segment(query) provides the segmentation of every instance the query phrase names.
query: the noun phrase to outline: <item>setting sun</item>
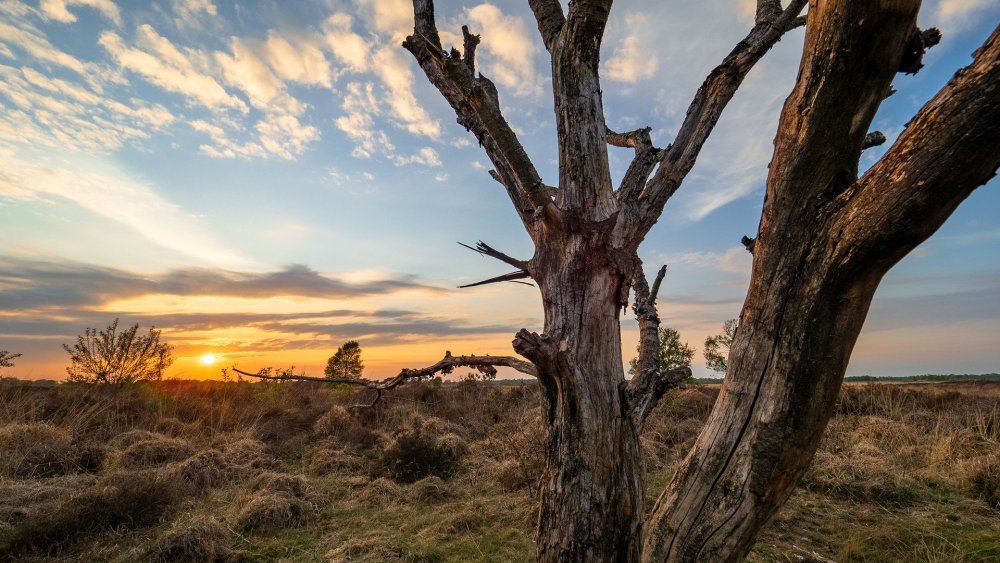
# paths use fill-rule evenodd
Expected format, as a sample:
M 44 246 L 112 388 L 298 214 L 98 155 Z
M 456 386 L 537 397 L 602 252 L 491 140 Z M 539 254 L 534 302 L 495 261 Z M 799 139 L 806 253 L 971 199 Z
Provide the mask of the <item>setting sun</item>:
M 211 353 L 206 353 L 200 357 L 200 363 L 206 366 L 211 366 L 215 364 L 217 360 L 216 355 Z

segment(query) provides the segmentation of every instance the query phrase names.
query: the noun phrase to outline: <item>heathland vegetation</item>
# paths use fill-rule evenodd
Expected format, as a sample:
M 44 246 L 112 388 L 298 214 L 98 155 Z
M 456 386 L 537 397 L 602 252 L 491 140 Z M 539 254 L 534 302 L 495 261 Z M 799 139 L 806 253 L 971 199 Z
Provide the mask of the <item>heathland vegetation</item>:
M 353 408 L 368 401 L 370 390 L 316 383 L 152 381 L 124 387 L 77 384 L 41 385 L 4 379 L 0 385 L 0 557 L 25 561 L 531 561 L 538 489 L 544 462 L 544 409 L 538 386 L 479 382 L 408 384 L 394 390 L 372 408 Z M 767 528 L 749 558 L 753 561 L 1000 561 L 1000 385 L 985 383 L 874 384 L 846 385 L 815 461 L 789 502 Z M 648 471 L 646 510 L 694 441 L 718 392 L 714 386 L 693 385 L 670 393 L 650 416 L 641 436 Z

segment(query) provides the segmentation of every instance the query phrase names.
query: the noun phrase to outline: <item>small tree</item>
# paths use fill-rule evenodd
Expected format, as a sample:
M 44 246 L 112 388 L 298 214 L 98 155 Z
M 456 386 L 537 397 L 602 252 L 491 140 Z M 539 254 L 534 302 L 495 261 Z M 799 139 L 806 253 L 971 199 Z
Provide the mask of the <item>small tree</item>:
M 739 322 L 737 318 L 725 320 L 721 333 L 706 338 L 703 352 L 706 362 L 706 366 L 710 369 L 720 373 L 725 374 L 727 370 L 727 360 L 731 346 L 737 330 Z
M 118 332 L 119 319 L 103 330 L 88 328 L 72 347 L 64 343 L 63 348 L 70 354 L 71 365 L 66 368 L 69 381 L 92 383 L 126 384 L 144 380 L 160 380 L 164 371 L 173 362 L 171 345 L 160 342 L 161 331 L 151 327 L 146 335 L 138 334 L 139 324 L 134 325 L 124 331 Z
M 338 378 L 361 379 L 363 370 L 363 362 L 361 358 L 361 349 L 360 345 L 357 341 L 351 340 L 339 347 L 335 354 L 329 358 L 324 372 L 327 378 Z
M 12 353 L 5 350 L 0 350 L 0 367 L 13 367 L 14 365 L 13 360 L 21 356 L 21 354 L 17 353 Z
M 659 327 L 658 365 L 657 369 L 663 373 L 677 368 L 690 367 L 695 350 L 685 342 L 681 342 L 678 330 L 667 327 Z M 629 374 L 634 376 L 638 371 L 638 358 L 633 358 L 630 362 Z

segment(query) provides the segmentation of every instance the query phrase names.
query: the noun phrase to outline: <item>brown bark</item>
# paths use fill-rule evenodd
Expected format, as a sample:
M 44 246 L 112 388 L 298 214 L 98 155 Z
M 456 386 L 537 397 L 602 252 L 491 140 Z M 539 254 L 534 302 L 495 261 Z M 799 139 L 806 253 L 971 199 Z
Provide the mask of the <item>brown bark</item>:
M 965 197 L 995 174 L 1000 153 L 1000 41 L 997 31 L 977 54 L 975 64 L 961 71 L 918 115 L 884 158 L 858 181 L 857 161 L 864 144 L 867 128 L 905 53 L 908 39 L 913 33 L 918 2 L 860 3 L 844 0 L 813 3 L 799 79 L 783 110 L 768 180 L 766 201 L 754 250 L 752 278 L 729 361 L 730 366 L 719 400 L 695 446 L 653 509 L 643 556 L 648 561 L 736 561 L 745 556 L 762 526 L 774 515 L 810 463 L 832 411 L 851 352 L 880 279 L 891 266 L 935 231 Z
M 496 168 L 491 174 L 504 186 L 536 248 L 532 259 L 519 261 L 481 243 L 474 250 L 520 269 L 486 282 L 533 278 L 541 293 L 545 316 L 542 335 L 519 331 L 513 348 L 532 362 L 548 402 L 546 472 L 538 519 L 537 554 L 541 561 L 727 561 L 744 557 L 760 529 L 784 502 L 811 459 L 831 413 L 849 356 L 880 278 L 896 261 L 937 229 L 960 201 L 995 172 L 1000 153 L 997 32 L 980 51 L 973 65 L 963 71 L 925 107 L 883 159 L 859 180 L 857 166 L 861 151 L 879 140 L 867 130 L 896 73 L 919 68 L 922 51 L 936 41 L 936 34 L 915 29 L 918 0 L 813 0 L 806 23 L 799 14 L 806 0 L 758 0 L 754 27 L 701 86 L 673 143 L 664 150 L 653 146 L 648 128 L 620 134 L 606 129 L 598 71 L 600 46 L 611 0 L 573 0 L 566 14 L 557 0 L 528 0 L 550 58 L 559 154 L 559 187 L 546 186 L 502 115 L 494 84 L 474 71 L 477 38 L 463 29 L 465 53 L 442 50 L 431 0 L 414 0 L 415 28 L 404 44 L 455 111 L 461 124 L 475 134 Z M 636 429 L 659 398 L 683 373 L 660 373 L 650 364 L 658 325 L 654 290 L 648 289 L 636 251 L 639 245 L 691 168 L 722 112 L 751 68 L 789 29 L 809 23 L 798 81 L 782 112 L 758 236 L 743 243 L 755 255 L 751 283 L 731 352 L 726 382 L 704 432 L 658 502 L 644 531 L 642 457 Z M 619 315 L 631 289 L 635 291 L 635 310 L 642 332 L 639 374 L 627 385 L 622 368 Z M 608 144 L 635 148 L 635 158 L 616 191 L 612 185 L 607 156 Z
M 624 388 L 619 331 L 619 295 L 623 277 L 615 263 L 600 260 L 607 243 L 595 232 L 559 233 L 557 239 L 546 239 L 533 261 L 545 311 L 545 329 L 542 336 L 521 334 L 514 348 L 534 362 L 548 402 L 546 464 L 536 540 L 537 557 L 541 561 L 636 561 L 640 551 L 643 513 L 643 470 L 641 448 L 630 414 Z

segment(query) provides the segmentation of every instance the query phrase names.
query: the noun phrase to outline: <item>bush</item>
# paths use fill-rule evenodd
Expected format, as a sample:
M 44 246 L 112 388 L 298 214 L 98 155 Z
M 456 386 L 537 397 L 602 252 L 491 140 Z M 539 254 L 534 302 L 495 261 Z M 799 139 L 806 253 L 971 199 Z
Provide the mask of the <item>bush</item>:
M 197 517 L 180 525 L 175 525 L 155 542 L 148 559 L 152 563 L 203 563 L 231 561 L 235 559 L 235 555 L 228 545 L 228 533 L 214 520 L 203 517 Z
M 221 452 L 214 450 L 207 450 L 198 453 L 179 463 L 177 469 L 177 474 L 181 481 L 191 486 L 196 490 L 203 490 L 218 486 L 230 480 L 231 467 Z
M 438 440 L 427 435 L 419 425 L 397 435 L 395 440 L 381 455 L 379 461 L 379 469 L 396 481 L 402 483 L 411 483 L 431 475 L 446 479 L 452 476 L 457 470 L 459 462 L 464 454 L 464 448 L 460 448 L 450 441 Z
M 0 545 L 0 553 L 5 548 L 14 552 L 22 552 L 28 550 L 53 550 L 70 542 L 78 536 L 110 529 L 133 529 L 150 525 L 160 521 L 177 503 L 182 497 L 182 487 L 172 478 L 154 470 L 131 472 L 117 472 L 109 475 L 77 494 L 66 498 L 54 505 L 52 509 L 30 514 L 12 529 L 6 546 Z
M 1000 509 L 1000 462 L 992 462 L 981 467 L 973 476 L 971 482 L 971 489 L 974 496 L 983 500 L 986 504 L 995 509 Z
M 78 453 L 71 443 L 71 437 L 69 433 L 50 424 L 43 423 L 11 424 L 0 429 L 0 473 L 15 477 L 46 477 L 64 474 L 76 469 Z
M 140 441 L 129 446 L 122 452 L 120 462 L 121 466 L 127 468 L 136 468 L 161 466 L 169 463 L 183 460 L 191 456 L 194 451 L 190 444 L 185 441 L 173 438 L 159 437 L 161 438 L 145 441 Z
M 260 531 L 277 530 L 302 526 L 311 520 L 314 514 L 314 508 L 312 504 L 291 494 L 282 492 L 260 491 L 251 497 L 237 515 L 236 521 L 239 528 L 245 531 Z

